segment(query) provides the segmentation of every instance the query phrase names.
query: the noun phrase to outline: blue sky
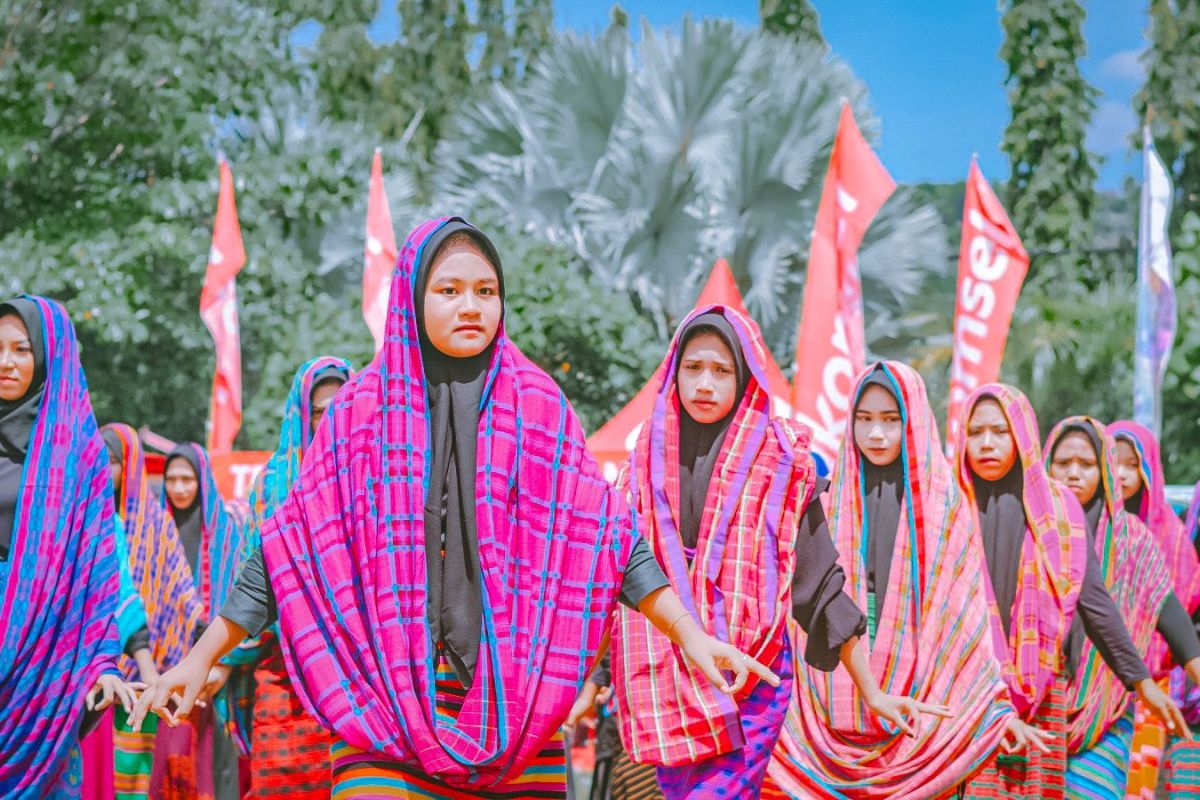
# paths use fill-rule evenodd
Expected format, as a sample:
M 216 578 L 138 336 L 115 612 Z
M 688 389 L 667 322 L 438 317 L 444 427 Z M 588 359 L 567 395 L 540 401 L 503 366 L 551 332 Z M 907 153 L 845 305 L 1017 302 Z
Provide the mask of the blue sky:
M 815 0 L 824 34 L 834 49 L 870 87 L 872 104 L 882 123 L 881 157 L 898 181 L 957 181 L 965 176 L 971 154 L 978 153 L 984 173 L 997 180 L 1008 176 L 1008 162 L 998 147 L 1008 118 L 1004 66 L 998 55 L 1001 42 L 1000 13 L 994 0 Z M 1129 102 L 1143 80 L 1137 56 L 1145 46 L 1146 4 L 1143 0 L 1089 0 L 1085 33 L 1090 51 L 1082 64 L 1085 77 L 1102 92 L 1089 137 L 1089 149 L 1105 158 L 1101 171 L 1101 186 L 1118 187 L 1126 175 L 1136 175 L 1139 163 L 1127 141 L 1138 124 Z M 635 20 L 644 14 L 655 26 L 676 24 L 684 15 L 729 17 L 750 24 L 757 24 L 757 0 L 625 0 L 623 6 Z M 601 30 L 607 21 L 609 4 L 593 0 L 556 0 L 557 25 L 587 32 Z
M 957 181 L 965 177 L 971 155 L 977 153 L 986 175 L 999 181 L 1008 175 L 1008 164 L 999 146 L 1008 115 L 1003 65 L 998 56 L 1001 40 L 1000 13 L 994 0 L 815 0 L 824 33 L 833 48 L 869 86 L 873 108 L 882 122 L 881 156 L 897 181 Z M 1138 125 L 1130 101 L 1144 77 L 1137 56 L 1146 46 L 1146 0 L 1085 0 L 1088 15 L 1085 30 L 1089 51 L 1082 64 L 1085 77 L 1099 89 L 1098 107 L 1089 136 L 1089 149 L 1103 157 L 1100 186 L 1117 188 L 1126 176 L 1136 176 L 1139 162 L 1127 141 Z M 674 26 L 685 16 L 731 18 L 748 25 L 758 24 L 758 0 L 626 0 L 621 4 L 635 21 L 643 16 L 656 26 Z M 606 27 L 611 3 L 606 0 L 556 0 L 556 25 L 591 34 Z M 371 32 L 377 38 L 393 37 L 398 27 L 392 2 L 383 2 Z

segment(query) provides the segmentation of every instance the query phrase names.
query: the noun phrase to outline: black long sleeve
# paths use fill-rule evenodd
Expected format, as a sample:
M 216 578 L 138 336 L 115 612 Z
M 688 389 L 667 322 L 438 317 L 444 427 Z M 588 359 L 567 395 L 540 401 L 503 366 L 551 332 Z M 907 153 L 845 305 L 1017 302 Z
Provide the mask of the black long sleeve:
M 1158 618 L 1156 629 L 1166 642 L 1176 664 L 1182 666 L 1194 658 L 1200 657 L 1200 641 L 1191 619 L 1174 592 L 1170 592 L 1164 604 Z
M 266 572 L 261 546 L 252 555 L 240 572 L 233 588 L 219 612 L 221 616 L 233 622 L 246 630 L 251 637 L 256 636 L 276 622 L 278 618 L 278 610 L 275 596 Z
M 150 645 L 150 638 L 147 625 L 143 625 L 140 629 L 131 634 L 125 645 L 124 653 L 130 657 L 134 657 L 136 652 L 142 649 L 149 649 Z
M 799 521 L 796 543 L 796 561 L 791 588 L 793 616 L 808 636 L 804 657 L 806 662 L 817 669 L 828 672 L 836 668 L 840 660 L 840 648 L 852 637 L 865 635 L 868 619 L 844 590 L 845 574 L 837 559 L 838 555 L 830 535 L 826 518 L 818 496 L 829 484 L 821 479 Z
M 1099 561 L 1089 539 L 1087 567 L 1077 606 L 1077 617 L 1067 643 L 1067 668 L 1072 674 L 1078 669 L 1082 648 L 1084 634 L 1090 639 L 1104 661 L 1127 689 L 1131 689 L 1137 684 L 1151 675 L 1132 641 L 1127 628 L 1103 581 Z
M 244 565 L 228 598 L 220 611 L 220 615 L 247 630 L 250 636 L 256 636 L 278 620 L 278 611 L 276 599 L 267 575 L 260 547 Z M 623 579 L 619 601 L 634 610 L 651 592 L 670 584 L 644 539 L 639 539 L 632 551 Z

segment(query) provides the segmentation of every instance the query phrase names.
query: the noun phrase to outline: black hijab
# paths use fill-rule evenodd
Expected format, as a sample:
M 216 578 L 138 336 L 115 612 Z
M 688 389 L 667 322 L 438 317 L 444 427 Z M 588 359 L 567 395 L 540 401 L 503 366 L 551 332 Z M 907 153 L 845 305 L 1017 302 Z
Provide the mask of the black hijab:
M 503 301 L 503 269 L 495 248 L 482 232 L 464 221 L 454 218 L 439 229 L 423 246 L 414 284 L 414 300 L 429 407 L 431 460 L 424 516 L 428 591 L 427 617 L 434 644 L 441 644 L 462 685 L 471 687 L 478 657 L 482 619 L 482 593 L 476 522 L 476 455 L 480 408 L 495 341 L 476 357 L 456 358 L 442 353 L 430 341 L 425 332 L 424 295 L 438 251 L 452 235 L 467 234 L 495 269 Z
M 736 332 L 724 315 L 718 312 L 708 312 L 692 320 L 681 334 L 674 369 L 677 378 L 684 351 L 691 340 L 700 334 L 711 333 L 720 337 L 733 355 L 737 380 L 736 399 L 731 409 L 721 420 L 706 424 L 695 421 L 681 404 L 679 440 L 680 475 L 679 496 L 680 500 L 679 527 L 684 546 L 689 550 L 694 550 L 698 542 L 699 531 L 712 474 L 727 433 L 748 386 L 750 372 Z
M 7 560 L 19 502 L 24 462 L 44 391 L 46 369 L 41 314 L 36 304 L 24 298 L 19 298 L 0 305 L 0 315 L 14 314 L 19 317 L 27 330 L 35 362 L 34 374 L 30 386 L 20 398 L 12 401 L 0 400 L 0 560 Z
M 1091 444 L 1096 458 L 1101 470 L 1101 476 L 1094 495 L 1083 506 L 1090 541 L 1094 541 L 1097 531 L 1100 518 L 1105 508 L 1106 499 L 1103 478 L 1103 468 L 1104 450 L 1103 445 L 1097 432 L 1091 425 L 1071 424 L 1064 427 L 1055 442 L 1051 457 L 1051 462 L 1058 448 L 1068 435 L 1075 432 L 1083 433 Z
M 193 447 L 188 444 L 178 445 L 167 455 L 164 466 L 164 482 L 166 478 L 166 473 L 173 460 L 182 459 L 188 463 L 197 479 L 198 490 L 192 505 L 185 509 L 176 508 L 170 500 L 169 495 L 167 504 L 174 520 L 190 567 L 194 576 L 197 574 L 202 536 L 203 511 L 202 484 L 200 480 L 200 464 Z
M 30 386 L 22 397 L 12 401 L 0 400 L 0 456 L 23 462 L 38 412 L 44 389 L 46 370 L 41 314 L 36 304 L 28 299 L 19 298 L 0 304 L 0 316 L 14 314 L 19 317 L 27 330 L 35 362 L 34 374 Z
M 903 451 L 891 464 L 876 466 L 860 453 L 863 470 L 864 508 L 867 523 L 868 549 L 868 591 L 874 594 L 877 620 L 883 606 L 887 591 L 894 547 L 903 504 L 904 476 Z M 895 388 L 880 365 L 864 380 L 859 396 L 859 400 L 868 386 L 879 385 L 895 398 Z M 897 407 L 902 406 L 897 398 Z
M 1006 634 L 1010 632 L 1012 607 L 1015 595 L 1025 539 L 1026 523 L 1023 470 L 1019 458 L 1004 476 L 996 480 L 987 480 L 972 472 L 972 477 L 986 559 L 996 602 Z

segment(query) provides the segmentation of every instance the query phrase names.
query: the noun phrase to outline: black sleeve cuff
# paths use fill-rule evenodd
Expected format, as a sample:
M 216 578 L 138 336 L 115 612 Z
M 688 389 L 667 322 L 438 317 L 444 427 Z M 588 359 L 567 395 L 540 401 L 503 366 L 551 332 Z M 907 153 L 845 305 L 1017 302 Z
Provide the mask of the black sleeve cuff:
M 639 539 L 630 556 L 623 579 L 619 600 L 624 605 L 635 610 L 642 601 L 652 592 L 669 585 L 669 581 L 644 539 Z

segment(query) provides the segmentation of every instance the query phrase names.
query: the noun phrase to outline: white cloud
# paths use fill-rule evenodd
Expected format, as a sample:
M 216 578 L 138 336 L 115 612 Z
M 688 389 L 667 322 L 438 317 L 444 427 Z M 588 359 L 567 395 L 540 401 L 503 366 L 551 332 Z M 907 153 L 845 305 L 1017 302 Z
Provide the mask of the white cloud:
M 1128 103 L 1111 100 L 1103 100 L 1099 105 L 1093 118 L 1088 134 L 1087 146 L 1091 151 L 1101 155 L 1124 154 L 1130 147 L 1130 135 L 1138 129 L 1138 119 Z
M 1141 84 L 1145 78 L 1145 70 L 1140 60 L 1142 50 L 1129 49 L 1116 52 L 1105 59 L 1100 65 L 1100 73 L 1107 78 Z

